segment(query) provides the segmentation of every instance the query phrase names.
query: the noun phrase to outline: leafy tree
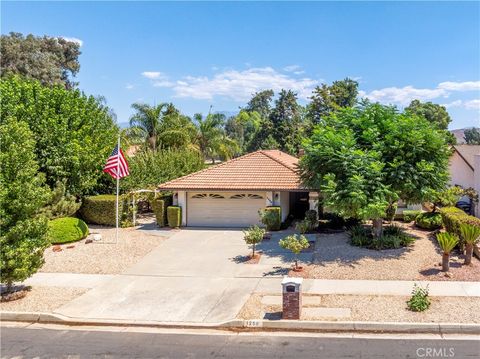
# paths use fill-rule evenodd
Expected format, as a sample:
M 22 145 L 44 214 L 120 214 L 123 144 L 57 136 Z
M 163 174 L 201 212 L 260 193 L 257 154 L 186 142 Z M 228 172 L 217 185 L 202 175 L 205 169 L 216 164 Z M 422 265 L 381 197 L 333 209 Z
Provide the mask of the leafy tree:
M 215 157 L 219 157 L 223 159 L 230 159 L 238 150 L 238 145 L 236 141 L 227 136 L 224 129 L 225 119 L 225 115 L 217 113 L 215 114 L 210 114 L 203 118 L 201 114 L 195 114 L 194 118 L 195 120 L 196 133 L 194 137 L 193 143 L 205 159 L 210 158 L 214 164 L 215 162 Z
M 400 113 L 393 107 L 366 103 L 363 107 L 342 109 L 326 117 L 324 125 L 317 125 L 314 129 L 312 137 L 304 142 L 305 154 L 300 161 L 300 171 L 302 179 L 307 186 L 321 190 L 326 205 L 342 216 L 360 219 L 372 219 L 374 227 L 374 235 L 378 237 L 382 235 L 382 220 L 389 205 L 400 198 L 407 203 L 420 203 L 428 199 L 432 192 L 444 189 L 448 180 L 448 160 L 450 152 L 446 143 L 445 134 L 423 118 Z
M 257 112 L 263 120 L 269 117 L 271 112 L 272 107 L 271 105 L 274 94 L 273 90 L 269 89 L 271 90 L 266 90 L 255 93 L 251 99 L 248 103 L 244 110 L 248 112 Z
M 297 96 L 292 90 L 283 90 L 279 92 L 279 97 L 275 102 L 275 107 L 271 112 L 269 118 L 273 128 L 272 136 L 279 145 L 281 150 L 293 154 L 299 153 L 298 152 L 302 138 L 302 128 L 301 107 L 297 102 Z
M 480 145 L 480 130 L 477 128 L 469 128 L 471 129 L 466 129 L 464 132 L 464 137 L 466 144 L 473 145 Z
M 329 86 L 325 84 L 318 86 L 314 89 L 311 101 L 308 107 L 308 116 L 314 124 L 318 124 L 326 116 L 342 108 L 352 107 L 357 103 L 358 89 L 358 82 L 346 77 L 345 80 L 335 81 Z
M 78 58 L 81 53 L 79 49 L 80 45 L 76 42 L 68 41 L 62 38 L 44 36 L 40 38 L 30 34 L 25 37 L 22 34 L 11 32 L 10 35 L 1 35 L 0 51 L 2 55 L 0 62 L 0 72 L 3 77 L 15 74 L 21 75 L 28 78 L 39 80 L 42 84 L 47 85 L 61 84 L 69 89 L 78 85 L 71 80 L 78 72 L 80 68 Z
M 205 167 L 204 160 L 198 151 L 183 149 L 184 150 L 169 149 L 153 151 L 146 149 L 135 154 L 135 156 L 128 158 L 129 168 L 130 175 L 120 181 L 121 188 L 123 192 L 128 192 L 132 190 L 150 188 L 154 188 L 160 184 L 202 169 Z
M 248 245 L 252 245 L 252 254 L 251 258 L 255 258 L 255 250 L 256 244 L 260 243 L 263 239 L 264 236 L 266 232 L 265 229 L 261 228 L 257 226 L 253 226 L 248 229 L 249 230 L 243 231 L 244 235 L 244 240 Z
M 282 239 L 279 242 L 280 247 L 291 251 L 295 255 L 294 260 L 295 265 L 295 269 L 298 269 L 298 254 L 300 254 L 302 250 L 309 248 L 310 244 L 307 239 L 304 235 L 293 234 Z
M 237 142 L 242 153 L 248 152 L 248 150 L 261 126 L 262 120 L 259 113 L 255 111 L 250 112 L 243 110 L 236 116 L 232 117 L 228 119 L 225 125 L 225 129 L 227 136 L 233 139 Z
M 35 144 L 35 155 L 41 171 L 45 174 L 47 184 L 53 189 L 58 182 L 65 182 L 67 194 L 78 196 L 95 192 L 104 186 L 101 169 L 106 159 L 110 155 L 118 133 L 118 128 L 111 116 L 109 108 L 92 96 L 88 96 L 77 90 L 66 90 L 61 86 L 44 87 L 38 81 L 22 79 L 16 76 L 0 80 L 0 91 L 2 95 L 1 109 L 2 117 L 1 122 L 10 117 L 18 121 L 27 123 L 34 136 Z
M 423 103 L 418 100 L 413 100 L 408 107 L 405 108 L 405 112 L 412 115 L 416 115 L 424 118 L 428 121 L 434 124 L 439 128 L 443 130 L 447 130 L 451 119 L 449 114 L 444 106 L 428 102 Z
M 38 210 L 47 202 L 49 195 L 49 191 L 44 184 L 44 177 L 38 173 L 38 165 L 35 159 L 35 142 L 26 122 L 18 121 L 11 117 L 3 118 L 0 127 L 0 169 L 0 274 L 0 280 L 7 285 L 7 292 L 10 292 L 15 281 L 23 281 L 36 272 L 43 265 L 43 251 L 48 246 L 47 231 L 47 218 L 36 216 Z
M 130 117 L 130 122 L 131 136 L 145 140 L 146 142 L 152 150 L 156 150 L 158 142 L 158 137 L 162 129 L 160 129 L 165 113 L 165 109 L 168 103 L 162 103 L 158 105 L 151 106 L 143 103 L 134 103 L 131 107 L 135 110 L 135 114 Z

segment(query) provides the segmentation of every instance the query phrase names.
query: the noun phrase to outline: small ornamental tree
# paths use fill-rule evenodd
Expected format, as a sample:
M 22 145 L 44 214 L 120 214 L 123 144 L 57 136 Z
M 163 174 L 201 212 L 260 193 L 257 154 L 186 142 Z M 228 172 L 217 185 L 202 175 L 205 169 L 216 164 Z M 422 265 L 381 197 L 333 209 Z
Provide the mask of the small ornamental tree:
M 295 269 L 298 269 L 298 254 L 303 250 L 308 248 L 310 244 L 309 243 L 307 239 L 304 235 L 295 235 L 295 234 L 286 237 L 280 240 L 279 243 L 280 247 L 289 250 L 294 253 L 295 257 Z
M 323 119 L 322 123 L 314 128 L 312 136 L 303 143 L 305 153 L 300 162 L 300 174 L 305 186 L 319 189 L 323 196 L 325 205 L 341 216 L 372 220 L 374 237 L 382 236 L 382 220 L 388 208 L 400 198 L 407 203 L 420 203 L 428 198 L 432 191 L 439 191 L 445 188 L 448 178 L 448 160 L 450 152 L 446 142 L 445 133 L 423 118 L 412 115 L 399 113 L 395 107 L 363 102 L 360 107 L 341 109 Z
M 457 236 L 453 234 L 447 232 L 437 233 L 437 240 L 442 251 L 442 271 L 447 272 L 449 271 L 449 264 L 450 254 L 457 244 L 459 240 Z
M 49 200 L 49 191 L 44 185 L 44 178 L 38 174 L 38 166 L 36 162 L 34 153 L 35 143 L 27 124 L 8 117 L 0 126 L 0 216 L 0 280 L 7 286 L 7 293 L 11 291 L 15 281 L 23 281 L 36 272 L 43 265 L 43 251 L 48 246 L 47 233 L 47 219 L 42 216 L 37 216 L 38 210 Z
M 261 228 L 257 226 L 253 226 L 248 229 L 249 230 L 243 231 L 244 235 L 244 240 L 247 244 L 252 246 L 252 256 L 250 257 L 254 258 L 255 256 L 255 252 L 256 244 L 260 243 L 262 240 L 265 234 L 265 229 Z
M 473 251 L 473 247 L 480 239 L 480 227 L 475 226 L 471 225 L 465 223 L 460 225 L 461 236 L 464 242 L 465 246 L 465 260 L 464 264 L 468 265 L 472 263 L 471 262 Z

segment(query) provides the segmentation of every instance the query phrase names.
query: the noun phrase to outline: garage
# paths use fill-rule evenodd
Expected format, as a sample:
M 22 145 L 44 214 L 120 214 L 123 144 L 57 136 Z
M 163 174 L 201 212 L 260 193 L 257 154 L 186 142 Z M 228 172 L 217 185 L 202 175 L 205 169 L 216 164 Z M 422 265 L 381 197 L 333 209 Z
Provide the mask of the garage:
M 187 192 L 187 226 L 217 227 L 247 227 L 253 225 L 260 225 L 258 211 L 266 206 L 265 192 Z

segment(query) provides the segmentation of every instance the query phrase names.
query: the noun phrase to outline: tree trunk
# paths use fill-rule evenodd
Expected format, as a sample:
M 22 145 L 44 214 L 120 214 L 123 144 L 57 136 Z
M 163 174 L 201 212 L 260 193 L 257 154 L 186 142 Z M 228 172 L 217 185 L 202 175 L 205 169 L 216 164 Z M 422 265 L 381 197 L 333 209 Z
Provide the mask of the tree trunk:
M 255 244 L 253 244 L 252 259 L 255 257 Z
M 442 271 L 444 272 L 448 272 L 449 270 L 449 256 L 451 256 L 447 253 L 443 253 L 442 258 Z
M 298 269 L 298 260 L 295 256 L 295 269 Z
M 383 234 L 383 222 L 382 218 L 377 218 L 372 220 L 372 233 L 374 237 L 378 238 L 382 236 Z
M 471 264 L 472 257 L 473 251 L 473 244 L 471 243 L 466 243 L 465 259 L 464 264 L 467 265 Z

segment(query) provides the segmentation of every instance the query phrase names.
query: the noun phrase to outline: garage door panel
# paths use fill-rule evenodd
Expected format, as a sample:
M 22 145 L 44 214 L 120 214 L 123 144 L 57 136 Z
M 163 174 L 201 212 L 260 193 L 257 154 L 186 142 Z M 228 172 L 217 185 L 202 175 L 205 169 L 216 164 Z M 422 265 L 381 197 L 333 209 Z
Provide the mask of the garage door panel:
M 260 225 L 258 211 L 265 206 L 265 193 L 255 193 L 189 193 L 187 203 L 187 226 L 194 226 L 229 227 L 247 227 L 251 225 Z

